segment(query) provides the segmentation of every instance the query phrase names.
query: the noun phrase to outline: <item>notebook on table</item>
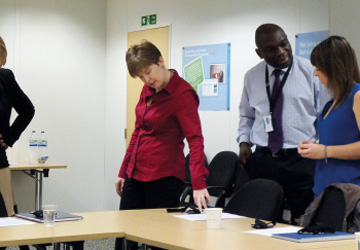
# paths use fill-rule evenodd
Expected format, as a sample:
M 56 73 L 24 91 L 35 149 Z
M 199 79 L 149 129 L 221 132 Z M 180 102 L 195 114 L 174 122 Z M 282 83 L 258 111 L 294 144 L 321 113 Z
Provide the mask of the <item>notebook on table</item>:
M 300 243 L 316 242 L 323 241 L 331 241 L 338 240 L 355 239 L 356 237 L 354 233 L 341 232 L 338 231 L 334 233 L 328 233 L 310 234 L 290 233 L 273 234 L 272 237 L 275 238 Z
M 76 215 L 64 212 L 58 211 L 56 211 L 55 220 L 57 222 L 63 221 L 67 221 L 80 220 L 84 218 L 81 216 Z M 31 212 L 25 212 L 27 213 L 23 213 L 15 214 L 15 216 L 21 218 L 33 221 L 40 222 L 44 222 L 43 216 L 34 214 Z

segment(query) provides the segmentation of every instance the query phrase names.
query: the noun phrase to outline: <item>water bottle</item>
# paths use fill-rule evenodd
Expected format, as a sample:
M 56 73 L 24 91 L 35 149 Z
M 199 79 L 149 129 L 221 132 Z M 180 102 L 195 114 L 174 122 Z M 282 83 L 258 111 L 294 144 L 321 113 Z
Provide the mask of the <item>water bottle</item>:
M 29 163 L 31 164 L 35 164 L 37 163 L 37 159 L 38 153 L 37 154 L 38 146 L 38 142 L 36 132 L 37 131 L 33 130 L 30 137 L 29 142 Z
M 38 158 L 38 163 L 45 163 L 48 158 L 48 154 L 47 149 L 48 144 L 46 136 L 44 131 L 41 131 L 41 134 L 38 141 L 38 155 L 37 160 Z

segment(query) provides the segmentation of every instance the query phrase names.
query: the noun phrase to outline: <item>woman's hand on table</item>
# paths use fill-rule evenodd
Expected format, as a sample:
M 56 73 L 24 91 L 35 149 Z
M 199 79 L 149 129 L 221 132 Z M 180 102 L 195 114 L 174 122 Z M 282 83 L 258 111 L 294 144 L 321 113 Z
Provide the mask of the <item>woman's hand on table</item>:
M 194 190 L 193 195 L 194 201 L 200 211 L 203 209 L 207 208 L 207 201 L 210 202 L 211 200 L 211 198 L 209 194 L 207 189 L 205 187 L 204 189 L 196 190 Z

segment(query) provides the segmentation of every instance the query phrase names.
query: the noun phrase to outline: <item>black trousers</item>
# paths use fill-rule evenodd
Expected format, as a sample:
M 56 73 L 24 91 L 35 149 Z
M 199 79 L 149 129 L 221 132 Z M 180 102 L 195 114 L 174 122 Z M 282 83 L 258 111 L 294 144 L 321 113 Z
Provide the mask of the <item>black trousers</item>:
M 314 185 L 315 160 L 313 160 L 301 157 L 295 150 L 289 155 L 278 157 L 273 157 L 271 153 L 258 149 L 256 149 L 244 166 L 250 179 L 256 179 L 261 178 L 270 179 L 278 182 L 283 188 L 284 192 L 284 196 L 287 200 L 291 214 L 292 221 L 294 224 L 294 219 L 300 217 L 304 212 L 307 207 L 314 198 L 314 194 L 312 189 Z
M 146 182 L 142 182 L 134 179 L 130 179 L 126 180 L 124 186 L 120 206 L 120 210 L 143 209 L 165 208 L 174 207 L 178 207 L 180 202 L 180 197 L 182 189 L 184 183 L 179 179 L 175 177 L 166 177 L 154 181 Z M 115 250 L 123 250 L 123 239 L 118 238 L 120 239 L 116 239 Z M 127 249 L 137 249 L 137 243 L 128 242 L 131 246 Z M 153 250 L 161 248 L 151 247 Z

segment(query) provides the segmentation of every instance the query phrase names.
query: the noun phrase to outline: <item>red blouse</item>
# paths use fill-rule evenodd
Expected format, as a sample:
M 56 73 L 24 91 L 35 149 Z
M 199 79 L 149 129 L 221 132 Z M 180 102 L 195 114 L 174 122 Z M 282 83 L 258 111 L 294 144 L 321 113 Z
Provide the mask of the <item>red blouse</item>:
M 151 181 L 165 177 L 173 176 L 185 181 L 185 173 L 184 138 L 186 138 L 190 149 L 190 171 L 192 179 L 192 185 L 195 190 L 206 188 L 206 183 L 205 179 L 208 175 L 208 171 L 205 166 L 205 159 L 203 139 L 200 121 L 198 111 L 199 100 L 197 95 L 191 85 L 181 78 L 175 70 L 173 70 L 173 75 L 168 84 L 164 89 L 155 94 L 155 90 L 144 84 L 136 110 L 136 120 L 135 129 L 119 172 L 119 177 L 124 178 L 132 178 L 142 181 Z M 147 106 L 145 98 L 153 96 L 151 105 Z

